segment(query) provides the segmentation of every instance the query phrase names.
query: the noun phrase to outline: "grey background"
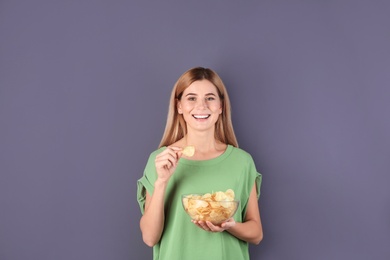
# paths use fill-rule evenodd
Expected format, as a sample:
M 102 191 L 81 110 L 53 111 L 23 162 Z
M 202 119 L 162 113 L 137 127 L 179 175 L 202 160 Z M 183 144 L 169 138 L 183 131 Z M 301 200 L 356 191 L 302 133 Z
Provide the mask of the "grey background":
M 231 96 L 235 129 L 241 147 L 251 153 L 264 179 L 260 203 L 265 236 L 260 246 L 250 246 L 252 259 L 274 260 L 349 259 L 390 259 L 390 159 L 389 81 L 390 77 L 390 5 L 388 1 L 205 1 L 127 1 L 111 0 L 51 1 L 47 0 L 23 1 L 0 0 L 0 260 L 151 259 L 152 250 L 143 244 L 139 228 L 140 211 L 136 199 L 136 180 L 141 177 L 149 153 L 158 146 L 165 124 L 169 95 L 174 82 L 185 70 L 198 65 L 213 68 L 221 75 Z

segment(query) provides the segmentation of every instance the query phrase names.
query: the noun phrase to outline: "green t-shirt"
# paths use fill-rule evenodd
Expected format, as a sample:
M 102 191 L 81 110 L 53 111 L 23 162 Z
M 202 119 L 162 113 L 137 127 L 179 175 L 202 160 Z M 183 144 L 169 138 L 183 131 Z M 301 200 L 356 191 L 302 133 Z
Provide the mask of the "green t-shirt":
M 159 243 L 153 247 L 154 260 L 202 260 L 206 259 L 221 260 L 241 260 L 249 259 L 248 243 L 233 236 L 226 231 L 218 233 L 204 231 L 191 222 L 189 217 L 182 207 L 181 194 L 191 194 L 209 193 L 234 189 L 236 199 L 240 201 L 238 209 L 234 216 L 235 221 L 240 222 L 244 220 L 249 197 L 252 187 L 256 183 L 258 197 L 259 198 L 262 175 L 258 173 L 252 158 L 249 154 L 241 149 L 228 145 L 226 151 L 218 157 L 213 159 L 200 161 L 181 158 L 176 169 L 167 186 L 165 197 L 165 224 L 163 233 Z M 137 198 L 142 213 L 144 213 L 145 189 L 152 195 L 157 177 L 154 160 L 157 154 L 161 153 L 166 147 L 162 147 L 151 154 L 147 163 L 143 177 L 137 181 Z

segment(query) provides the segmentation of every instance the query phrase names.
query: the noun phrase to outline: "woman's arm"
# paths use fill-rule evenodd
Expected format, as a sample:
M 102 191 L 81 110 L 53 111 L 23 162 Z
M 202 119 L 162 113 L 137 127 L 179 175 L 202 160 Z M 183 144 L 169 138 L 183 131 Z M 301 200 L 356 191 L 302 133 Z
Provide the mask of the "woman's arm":
M 150 195 L 147 191 L 146 194 L 145 209 L 140 221 L 140 226 L 142 234 L 143 240 L 148 246 L 153 247 L 160 239 L 164 225 L 164 196 L 165 192 L 166 184 L 156 181 L 153 195 Z
M 154 190 L 152 196 L 146 191 L 146 196 L 144 212 L 143 216 L 141 217 L 140 224 L 143 240 L 147 245 L 151 247 L 158 243 L 161 237 L 164 226 L 164 221 L 165 217 L 164 210 L 164 200 L 166 188 L 170 178 L 174 172 L 176 168 L 178 160 L 181 154 L 181 148 L 173 147 L 169 147 L 163 151 L 163 152 L 156 156 L 155 165 L 158 177 L 154 184 Z
M 251 191 L 248 203 L 245 219 L 244 223 L 237 223 L 226 231 L 238 238 L 247 242 L 255 244 L 259 244 L 263 238 L 263 231 L 260 216 L 260 211 L 258 205 L 257 194 L 256 189 L 256 185 L 254 185 Z

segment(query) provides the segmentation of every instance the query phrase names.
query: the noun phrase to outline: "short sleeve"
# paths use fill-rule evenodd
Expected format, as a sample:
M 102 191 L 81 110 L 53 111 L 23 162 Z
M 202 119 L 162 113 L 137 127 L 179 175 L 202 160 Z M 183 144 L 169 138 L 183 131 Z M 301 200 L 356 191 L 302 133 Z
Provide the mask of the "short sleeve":
M 257 171 L 256 166 L 253 159 L 251 155 L 247 154 L 249 155 L 248 159 L 249 169 L 249 173 L 248 192 L 249 192 L 248 195 L 252 189 L 254 184 L 256 185 L 257 196 L 258 200 L 260 198 L 262 179 L 262 175 Z
M 146 198 L 146 191 L 148 191 L 151 195 L 154 188 L 153 186 L 146 176 L 145 175 L 137 181 L 137 200 L 139 204 L 142 215 L 144 213 L 144 209 Z
M 255 181 L 257 192 L 257 198 L 260 199 L 261 188 L 262 180 L 262 174 L 258 173 L 256 175 Z
M 242 217 L 244 220 L 248 204 L 249 198 L 249 197 L 254 185 L 255 185 L 256 190 L 257 194 L 257 199 L 260 199 L 261 189 L 262 179 L 262 175 L 257 171 L 256 166 L 252 157 L 249 153 L 245 153 L 245 160 L 241 160 L 246 163 L 244 165 L 245 173 L 242 179 L 243 181 L 244 188 L 242 191 L 242 201 L 243 205 L 242 210 Z
M 146 190 L 149 194 L 153 194 L 154 188 L 154 184 L 157 178 L 157 175 L 154 162 L 156 155 L 156 151 L 150 155 L 147 163 L 145 168 L 143 176 L 137 181 L 137 200 L 139 204 L 142 215 L 144 213 L 144 209 L 146 198 Z

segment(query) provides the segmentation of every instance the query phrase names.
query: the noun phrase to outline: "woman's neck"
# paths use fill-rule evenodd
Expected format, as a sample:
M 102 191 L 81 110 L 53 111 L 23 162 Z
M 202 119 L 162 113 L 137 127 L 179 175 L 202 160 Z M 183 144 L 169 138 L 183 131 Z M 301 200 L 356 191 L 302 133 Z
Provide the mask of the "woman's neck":
M 214 133 L 210 134 L 211 133 L 187 133 L 183 138 L 179 144 L 183 147 L 190 145 L 195 146 L 195 155 L 192 159 L 200 160 L 213 158 L 218 156 L 222 154 L 226 149 L 226 144 L 222 143 L 215 139 Z
M 213 132 L 203 132 L 195 133 L 189 132 L 184 136 L 183 140 L 185 143 L 185 145 L 192 145 L 199 149 L 200 150 L 208 150 L 212 149 L 216 146 L 217 142 L 217 140 L 216 140 Z

